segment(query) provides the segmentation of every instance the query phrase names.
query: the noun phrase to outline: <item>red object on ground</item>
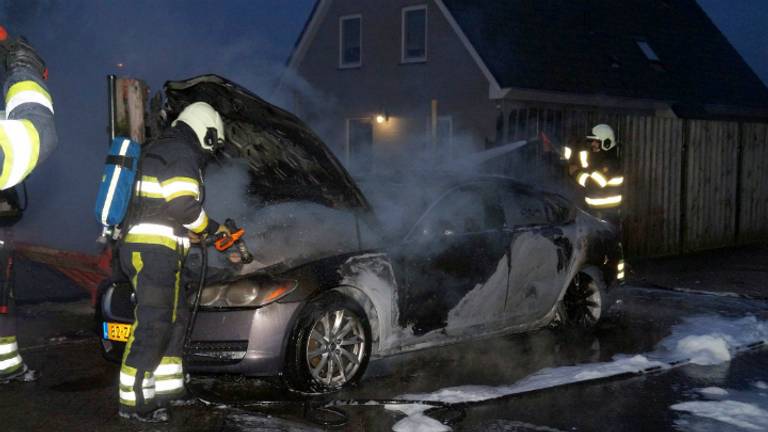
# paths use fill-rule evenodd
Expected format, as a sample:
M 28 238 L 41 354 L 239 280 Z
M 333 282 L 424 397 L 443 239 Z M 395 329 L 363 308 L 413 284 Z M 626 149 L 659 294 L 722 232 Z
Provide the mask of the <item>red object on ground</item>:
M 7 40 L 8 36 L 8 34 L 6 30 L 3 26 L 0 26 L 0 42 Z
M 31 261 L 48 265 L 62 273 L 90 294 L 92 302 L 95 306 L 97 289 L 101 282 L 111 275 L 111 249 L 106 247 L 100 255 L 95 256 L 77 252 L 65 251 L 23 243 L 16 243 L 15 250 Z

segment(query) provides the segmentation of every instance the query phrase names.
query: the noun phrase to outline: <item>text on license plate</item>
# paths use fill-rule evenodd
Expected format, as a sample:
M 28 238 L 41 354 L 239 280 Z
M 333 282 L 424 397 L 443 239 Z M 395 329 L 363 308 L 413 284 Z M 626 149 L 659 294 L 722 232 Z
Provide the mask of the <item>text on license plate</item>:
M 131 332 L 131 326 L 130 324 L 103 322 L 103 335 L 104 339 L 115 341 L 127 342 L 130 336 Z

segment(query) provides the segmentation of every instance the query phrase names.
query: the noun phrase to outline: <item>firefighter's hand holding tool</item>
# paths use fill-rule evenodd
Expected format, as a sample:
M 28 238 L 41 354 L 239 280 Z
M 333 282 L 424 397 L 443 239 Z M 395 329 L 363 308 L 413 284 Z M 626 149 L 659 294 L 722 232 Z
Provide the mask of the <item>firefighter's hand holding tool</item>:
M 214 244 L 216 248 L 219 252 L 224 253 L 234 247 L 235 251 L 228 255 L 228 259 L 233 263 L 247 264 L 253 261 L 253 256 L 245 244 L 242 238 L 245 234 L 245 230 L 237 226 L 233 219 L 226 219 L 225 223 L 220 226 L 216 234 L 216 240 Z
M 202 240 L 207 247 L 218 240 L 218 239 L 229 235 L 230 233 L 229 229 L 224 225 L 220 225 L 212 238 L 209 238 L 207 233 L 204 232 L 199 234 L 194 232 L 190 230 L 188 232 L 188 236 L 192 244 L 200 244 Z
M 225 223 L 221 224 L 213 236 L 209 236 L 204 233 L 199 234 L 189 231 L 188 233 L 191 243 L 196 244 L 201 244 L 204 248 L 212 244 L 220 253 L 226 253 L 229 261 L 234 264 L 245 264 L 249 263 L 253 260 L 253 256 L 241 238 L 246 234 L 244 229 L 238 227 L 232 219 L 226 219 Z

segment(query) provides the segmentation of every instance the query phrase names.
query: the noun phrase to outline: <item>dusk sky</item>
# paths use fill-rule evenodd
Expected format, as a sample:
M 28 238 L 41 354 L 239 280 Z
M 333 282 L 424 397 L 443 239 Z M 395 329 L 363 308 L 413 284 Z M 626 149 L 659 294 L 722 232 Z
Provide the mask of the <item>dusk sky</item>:
M 6 26 L 11 34 L 23 34 L 37 47 L 49 65 L 51 79 L 49 83 L 55 102 L 59 147 L 49 161 L 42 165 L 29 181 L 30 205 L 24 220 L 19 224 L 18 237 L 62 248 L 96 251 L 95 240 L 99 231 L 92 209 L 107 147 L 106 124 L 106 75 L 111 73 L 145 79 L 155 92 L 165 80 L 186 78 L 205 73 L 217 73 L 243 85 L 268 98 L 275 78 L 280 75 L 284 63 L 312 7 L 314 0 L 138 1 L 127 2 L 86 0 L 55 1 L 37 0 L 0 0 L 0 23 Z M 697 0 L 763 80 L 768 84 L 768 0 Z

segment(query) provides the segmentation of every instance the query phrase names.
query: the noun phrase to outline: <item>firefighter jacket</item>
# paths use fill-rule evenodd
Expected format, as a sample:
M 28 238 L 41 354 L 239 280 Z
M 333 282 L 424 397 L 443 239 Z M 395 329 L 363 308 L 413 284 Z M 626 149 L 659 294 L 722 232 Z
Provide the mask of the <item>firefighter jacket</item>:
M 573 174 L 577 183 L 585 189 L 585 201 L 589 209 L 603 209 L 620 208 L 623 199 L 622 192 L 624 180 L 618 155 L 618 148 L 615 147 L 607 151 L 594 152 L 586 148 L 582 148 L 578 152 L 573 154 L 575 169 Z
M 8 189 L 22 182 L 40 162 L 46 159 L 56 145 L 57 139 L 54 123 L 52 99 L 39 73 L 25 67 L 16 67 L 11 69 L 4 85 L 5 105 L 5 117 L 0 119 L 0 190 Z
M 203 192 L 202 172 L 208 156 L 202 149 L 193 130 L 183 122 L 178 122 L 176 126 L 166 129 L 159 138 L 149 143 L 142 153 L 140 172 L 141 176 L 137 183 L 136 194 L 129 213 L 128 232 L 125 238 L 125 242 L 162 245 L 176 250 L 189 248 L 188 229 L 198 234 L 205 233 L 214 234 L 220 225 L 209 218 L 202 206 Z

